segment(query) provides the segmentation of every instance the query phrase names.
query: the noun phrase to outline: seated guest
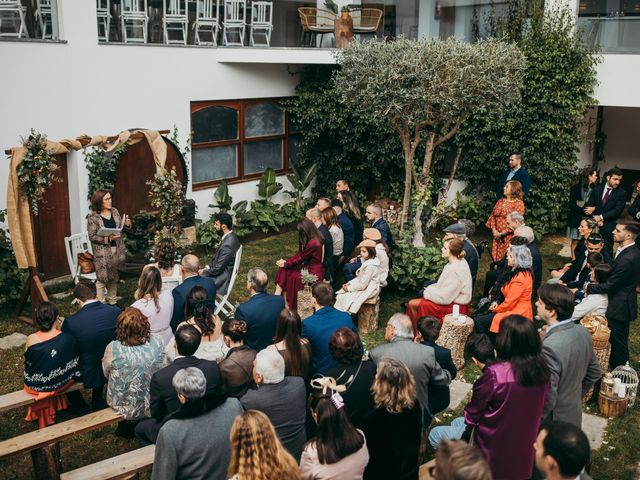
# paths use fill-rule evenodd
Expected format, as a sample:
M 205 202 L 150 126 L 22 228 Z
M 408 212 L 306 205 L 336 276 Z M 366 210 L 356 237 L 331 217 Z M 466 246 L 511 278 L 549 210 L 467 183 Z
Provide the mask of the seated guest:
M 317 379 L 311 383 L 322 387 L 322 390 L 313 392 L 309 401 L 312 416 L 317 426 L 317 435 L 306 444 L 300 462 L 300 472 L 302 480 L 348 480 L 362 478 L 365 467 L 369 460 L 369 456 L 364 435 L 361 431 L 356 429 L 348 419 L 340 393 L 334 392 L 326 381 L 328 377 Z
M 285 449 L 278 438 L 275 430 L 269 419 L 264 413 L 254 410 L 249 410 L 236 417 L 231 430 L 231 457 L 228 474 L 230 480 L 266 480 L 279 479 L 300 480 L 297 462 Z
M 162 368 L 162 354 L 164 345 L 160 336 L 151 335 L 149 321 L 137 308 L 128 307 L 118 317 L 116 331 L 116 339 L 107 346 L 102 362 L 103 373 L 108 380 L 107 389 L 107 403 L 125 419 L 117 426 L 116 435 L 133 437 L 133 422 L 151 416 L 150 407 L 150 385 L 153 374 Z
M 417 318 L 424 316 L 432 316 L 441 321 L 448 314 L 452 312 L 454 305 L 459 305 L 461 314 L 468 314 L 472 293 L 472 279 L 469 266 L 465 259 L 464 241 L 458 238 L 454 238 L 444 242 L 442 249 L 442 257 L 446 259 L 447 263 L 436 283 L 431 284 L 424 289 L 423 298 L 410 300 L 407 305 L 407 314 L 412 320 L 415 333 Z
M 173 333 L 170 324 L 173 311 L 173 298 L 169 290 L 162 290 L 162 277 L 159 269 L 153 266 L 147 266 L 143 270 L 138 283 L 138 287 L 133 295 L 136 300 L 131 306 L 141 311 L 148 319 L 151 329 L 151 333 L 161 336 L 165 345 L 172 339 Z
M 283 446 L 298 461 L 301 455 L 303 447 L 306 441 L 305 422 L 306 416 L 306 392 L 305 381 L 299 377 L 285 376 L 285 366 L 283 358 L 276 352 L 270 349 L 264 349 L 256 355 L 253 370 L 253 378 L 257 388 L 248 390 L 240 399 L 245 410 L 256 410 L 265 413 L 273 425 Z
M 381 277 L 380 263 L 376 256 L 376 243 L 371 240 L 363 240 L 358 246 L 362 261 L 361 265 L 357 271 L 355 278 L 343 285 L 340 291 L 337 292 L 335 308 L 339 310 L 353 314 L 357 314 L 363 304 L 368 300 L 376 298 L 380 292 L 380 275 Z
M 155 442 L 164 419 L 169 415 L 180 409 L 180 402 L 171 382 L 177 371 L 190 367 L 196 367 L 204 373 L 206 381 L 206 395 L 213 398 L 218 392 L 221 382 L 219 369 L 216 362 L 200 359 L 194 356 L 200 344 L 201 338 L 200 332 L 192 325 L 182 325 L 176 330 L 174 343 L 176 354 L 174 362 L 153 374 L 150 386 L 150 408 L 152 418 L 141 421 L 135 428 L 135 434 L 141 447 Z
M 97 293 L 95 283 L 82 279 L 74 288 L 73 293 L 76 303 L 80 306 L 80 310 L 66 318 L 62 326 L 62 331 L 73 336 L 77 342 L 80 352 L 80 366 L 82 374 L 82 382 L 85 390 L 92 389 L 91 409 L 95 411 L 102 408 L 106 405 L 103 399 L 103 386 L 107 383 L 102 371 L 102 361 L 107 345 L 116 338 L 116 325 L 118 316 L 122 310 L 116 306 L 104 304 L 97 300 Z M 68 399 L 74 403 L 85 404 L 80 392 L 71 392 Z
M 177 257 L 176 245 L 173 239 L 165 237 L 161 239 L 155 247 L 153 252 L 155 261 L 152 265 L 159 269 L 162 279 L 162 290 L 166 290 L 171 291 L 182 282 L 180 265 L 176 263 Z
M 343 202 L 337 198 L 332 200 L 331 201 L 331 205 L 336 214 L 343 233 L 344 240 L 342 256 L 339 259 L 339 264 L 341 264 L 350 257 L 356 243 L 355 240 L 355 235 L 354 226 L 351 220 L 343 210 Z
M 592 217 L 584 217 L 580 222 L 577 231 L 580 237 L 572 251 L 572 262 L 565 264 L 563 268 L 551 271 L 550 276 L 553 279 L 558 279 L 563 276 L 576 260 L 582 264 L 583 260 L 583 256 L 586 256 L 585 251 L 586 251 L 589 237 L 597 234 L 601 240 L 601 235 L 597 233 L 598 231 L 598 226 L 596 220 Z M 595 240 L 598 237 L 594 237 Z
M 318 199 L 316 204 L 315 207 L 316 208 L 322 212 L 332 206 L 332 200 L 328 198 L 324 197 Z
M 387 280 L 389 273 L 390 262 L 389 257 L 390 253 L 389 248 L 383 240 L 379 230 L 374 228 L 365 228 L 363 234 L 365 240 L 370 240 L 375 242 L 376 257 L 380 263 L 380 283 L 381 287 L 387 286 Z M 343 265 L 343 276 L 347 282 L 351 281 L 355 276 L 357 271 L 360 267 L 362 262 L 360 255 L 359 255 Z
M 548 480 L 591 480 L 590 476 L 584 472 L 585 466 L 589 464 L 590 448 L 588 439 L 584 432 L 577 426 L 564 422 L 545 422 L 539 432 L 534 446 L 535 450 L 535 465 L 539 472 Z
M 323 264 L 323 244 L 324 240 L 322 235 L 311 221 L 306 218 L 297 223 L 298 239 L 298 253 L 286 260 L 281 258 L 275 263 L 279 268 L 275 280 L 276 286 L 275 295 L 280 295 L 284 293 L 288 307 L 293 310 L 297 310 L 297 293 L 302 289 L 301 270 L 306 268 L 309 273 L 317 276 L 318 280 L 324 279 Z
M 196 357 L 202 359 L 219 362 L 227 353 L 228 349 L 224 342 L 222 331 L 222 322 L 219 316 L 215 315 L 212 311 L 212 300 L 208 298 L 207 291 L 202 287 L 198 286 L 194 286 L 189 293 L 186 302 L 186 320 L 177 326 L 192 325 L 201 333 L 202 339 L 198 348 L 194 355 Z M 172 362 L 175 357 L 175 351 L 174 342 L 172 339 L 167 345 L 165 349 L 165 354 L 168 360 Z
M 335 361 L 331 356 L 329 350 L 329 340 L 335 331 L 342 327 L 347 327 L 357 334 L 357 329 L 349 314 L 340 311 L 331 306 L 333 298 L 333 288 L 327 283 L 317 283 L 312 288 L 312 303 L 315 313 L 306 319 L 302 325 L 302 336 L 310 342 L 312 355 L 311 360 L 311 374 L 323 374 L 335 365 Z
M 246 322 L 248 330 L 246 340 L 246 344 L 254 350 L 259 351 L 265 348 L 273 342 L 277 322 L 281 311 L 286 307 L 282 296 L 268 294 L 267 289 L 269 277 L 266 271 L 261 268 L 253 268 L 248 271 L 246 288 L 249 292 L 250 298 L 235 309 L 235 318 Z
M 597 233 L 589 236 L 584 252 L 579 254 L 562 276 L 558 280 L 571 288 L 575 288 L 582 289 L 585 282 L 589 280 L 590 272 L 588 260 L 589 255 L 597 253 L 602 256 L 602 261 L 611 265 L 613 261 L 607 250 L 604 248 L 605 244 L 603 237 Z
M 379 230 L 382 238 L 391 251 L 395 248 L 395 243 L 393 239 L 389 225 L 383 217 L 383 211 L 379 204 L 374 203 L 366 207 L 365 216 L 370 223 L 372 228 Z
M 420 317 L 417 322 L 418 338 L 421 344 L 434 348 L 436 360 L 441 367 L 448 371 L 452 380 L 457 376 L 457 370 L 453 362 L 450 350 L 446 348 L 436 344 L 441 328 L 441 323 L 434 317 Z M 449 387 L 435 386 L 430 386 L 429 393 L 429 409 L 433 416 L 447 408 L 450 402 L 450 394 Z
M 222 332 L 224 337 L 224 341 L 229 350 L 225 357 L 219 364 L 222 379 L 223 391 L 229 396 L 238 398 L 245 394 L 252 384 L 253 380 L 253 363 L 257 353 L 252 349 L 244 344 L 247 332 L 247 326 L 245 322 L 240 320 L 232 319 L 225 322 L 222 326 Z
M 578 323 L 584 316 L 591 314 L 606 316 L 608 304 L 608 296 L 605 292 L 601 294 L 592 294 L 586 295 L 582 301 L 575 306 L 571 320 Z M 610 276 L 612 271 L 612 267 L 605 263 L 601 263 L 591 268 L 591 275 L 590 279 L 592 283 L 597 284 L 604 283 Z
M 171 322 L 171 328 L 175 331 L 178 325 L 186 319 L 185 314 L 185 304 L 187 296 L 193 287 L 199 286 L 205 289 L 207 293 L 207 297 L 213 301 L 216 297 L 216 286 L 214 281 L 209 278 L 198 275 L 199 263 L 199 259 L 194 255 L 188 255 L 184 256 L 181 262 L 182 283 L 171 291 L 174 301 L 173 312 Z
M 236 398 L 228 398 L 220 405 L 210 410 L 207 409 L 204 399 L 207 383 L 205 376 L 201 370 L 195 367 L 189 367 L 178 371 L 174 376 L 172 383 L 182 407 L 164 423 L 158 435 L 151 480 L 197 479 L 226 480 L 231 453 L 229 440 L 232 426 L 236 417 L 242 413 L 242 407 Z
M 28 336 L 26 340 L 24 356 L 24 390 L 35 398 L 36 402 L 30 405 L 25 420 L 30 421 L 38 420 L 38 428 L 43 428 L 55 422 L 56 412 L 67 408 L 66 396 L 61 394 L 76 381 L 80 381 L 81 376 L 78 344 L 73 336 L 58 329 L 60 322 L 58 308 L 52 303 L 47 301 L 39 304 L 36 310 L 35 318 L 38 331 Z
M 528 226 L 524 225 L 517 228 L 514 232 L 514 237 L 522 237 L 526 239 L 526 245 L 530 252 L 532 257 L 533 290 L 532 295 L 533 300 L 537 299 L 537 292 L 542 282 L 542 272 L 543 268 L 542 263 L 542 256 L 535 240 L 535 235 L 533 229 Z
M 445 234 L 444 240 L 445 242 L 454 238 L 459 238 L 464 241 L 464 245 L 465 259 L 468 263 L 472 279 L 472 285 L 475 285 L 475 280 L 477 275 L 479 263 L 479 254 L 475 246 L 467 237 L 467 227 L 462 223 L 456 223 L 446 227 L 443 231 Z
M 459 440 L 445 440 L 436 452 L 433 469 L 428 471 L 432 479 L 453 480 L 492 480 L 491 471 L 487 462 L 480 451 L 474 446 Z
M 333 253 L 334 250 L 333 245 L 333 238 L 329 230 L 322 220 L 322 214 L 318 208 L 312 208 L 306 211 L 306 218 L 311 221 L 322 235 L 324 240 L 323 266 L 324 272 L 324 279 L 331 282 L 334 268 Z
M 235 262 L 236 254 L 241 245 L 239 239 L 232 230 L 233 226 L 233 218 L 227 213 L 220 213 L 215 216 L 214 228 L 222 235 L 220 244 L 210 264 L 205 267 L 200 273 L 202 276 L 211 278 L 214 280 L 217 292 L 222 295 L 227 293 Z
M 352 223 L 354 228 L 354 243 L 357 244 L 361 242 L 363 238 L 363 230 L 364 228 L 362 216 L 360 211 L 357 198 L 353 192 L 349 191 L 342 191 L 337 193 L 337 199 L 341 200 L 343 204 L 343 211 L 348 216 Z
M 266 348 L 275 350 L 283 357 L 285 366 L 285 375 L 301 377 L 304 379 L 308 379 L 311 356 L 311 345 L 308 339 L 301 338 L 302 323 L 300 317 L 297 312 L 284 308 L 280 313 L 276 326 L 276 330 L 273 344 Z
M 414 333 L 411 319 L 406 315 L 397 312 L 389 319 L 385 332 L 385 338 L 388 343 L 380 345 L 370 351 L 370 356 L 375 363 L 379 364 L 382 358 L 388 357 L 403 362 L 410 370 L 416 385 L 416 395 L 423 413 L 423 420 L 425 426 L 431 422 L 432 415 L 429 409 L 429 388 L 433 386 L 440 386 L 445 387 L 449 386 L 451 380 L 450 375 L 447 371 L 442 369 L 436 360 L 434 348 L 413 342 Z
M 354 200 L 357 208 L 359 209 L 360 207 L 359 201 L 357 197 L 354 192 L 350 188 L 349 182 L 347 180 L 341 179 L 336 182 L 336 193 L 339 193 L 345 191 L 350 191 L 355 194 L 354 195 Z
M 351 422 L 356 428 L 363 428 L 368 417 L 374 410 L 373 394 L 371 390 L 376 372 L 376 364 L 368 358 L 363 358 L 363 346 L 358 336 L 350 328 L 342 327 L 334 332 L 329 341 L 329 351 L 337 363 L 327 371 L 326 376 L 334 378 L 337 384 L 345 388 L 341 393 L 345 404 L 345 408 Z
M 344 244 L 344 234 L 343 232 L 337 216 L 333 208 L 327 208 L 322 211 L 321 212 L 323 224 L 328 228 L 332 238 L 333 248 L 333 269 L 337 266 L 339 259 L 343 252 Z
M 413 377 L 406 365 L 400 361 L 389 358 L 383 358 L 379 361 L 375 380 L 372 388 L 376 408 L 368 419 L 364 430 L 370 454 L 370 461 L 366 468 L 364 479 L 406 479 L 418 477 L 420 444 L 422 435 L 422 408 L 416 398 L 416 385 Z

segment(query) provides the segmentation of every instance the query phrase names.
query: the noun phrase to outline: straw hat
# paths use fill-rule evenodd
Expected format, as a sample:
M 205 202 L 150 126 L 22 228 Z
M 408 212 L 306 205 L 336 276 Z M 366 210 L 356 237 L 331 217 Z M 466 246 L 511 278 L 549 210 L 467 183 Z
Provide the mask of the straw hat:
M 363 234 L 364 238 L 370 240 L 377 241 L 381 240 L 381 231 L 376 228 L 365 228 L 363 232 Z
M 358 248 L 363 247 L 367 247 L 374 248 L 376 247 L 376 243 L 373 240 L 365 239 L 357 246 Z

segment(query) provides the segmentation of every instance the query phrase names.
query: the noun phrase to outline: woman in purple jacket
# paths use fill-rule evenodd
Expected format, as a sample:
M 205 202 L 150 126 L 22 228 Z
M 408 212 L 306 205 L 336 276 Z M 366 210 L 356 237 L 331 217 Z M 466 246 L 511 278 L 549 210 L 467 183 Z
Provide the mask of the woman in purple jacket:
M 467 439 L 471 434 L 489 463 L 494 480 L 521 480 L 530 478 L 534 461 L 534 451 L 533 447 L 540 424 L 543 406 L 549 387 L 549 370 L 543 357 L 541 341 L 532 321 L 520 315 L 510 315 L 504 319 L 496 341 L 497 361 L 484 368 L 482 377 L 474 383 L 472 398 L 464 412 Z

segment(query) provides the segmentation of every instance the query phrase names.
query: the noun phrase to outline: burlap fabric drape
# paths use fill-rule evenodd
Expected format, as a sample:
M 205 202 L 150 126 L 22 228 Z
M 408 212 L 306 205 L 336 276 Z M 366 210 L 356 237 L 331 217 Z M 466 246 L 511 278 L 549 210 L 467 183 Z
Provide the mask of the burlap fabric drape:
M 28 201 L 20 195 L 17 169 L 24 158 L 27 150 L 23 147 L 16 147 L 11 149 L 7 197 L 7 217 L 11 240 L 18 268 L 36 267 L 36 259 L 30 213 Z M 112 151 L 125 143 L 132 145 L 143 140 L 147 141 L 153 154 L 157 172 L 161 171 L 164 167 L 166 161 L 167 147 L 158 131 L 145 130 L 135 131 L 124 131 L 119 134 L 115 142 L 108 144 L 109 136 L 81 136 L 74 139 L 66 139 L 56 142 L 48 140 L 46 149 L 54 155 L 66 153 L 70 150 L 78 150 L 91 146 L 100 146 L 107 151 Z

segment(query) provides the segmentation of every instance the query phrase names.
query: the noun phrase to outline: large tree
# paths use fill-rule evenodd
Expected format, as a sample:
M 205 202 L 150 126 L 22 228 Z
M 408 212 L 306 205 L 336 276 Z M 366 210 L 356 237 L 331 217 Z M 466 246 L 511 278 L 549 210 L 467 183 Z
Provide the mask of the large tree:
M 519 99 L 525 60 L 517 46 L 496 39 L 470 44 L 455 39 L 441 40 L 412 40 L 400 38 L 392 42 L 353 43 L 338 53 L 338 61 L 341 67 L 334 77 L 335 88 L 345 104 L 358 113 L 375 118 L 385 118 L 399 135 L 403 150 L 405 174 L 402 217 L 402 227 L 406 223 L 410 206 L 412 186 L 415 187 L 416 201 L 414 246 L 424 246 L 421 218 L 422 211 L 429 199 L 429 186 L 433 165 L 434 153 L 437 147 L 454 136 L 472 112 L 505 108 Z M 424 141 L 425 151 L 421 164 L 414 162 L 416 150 Z

